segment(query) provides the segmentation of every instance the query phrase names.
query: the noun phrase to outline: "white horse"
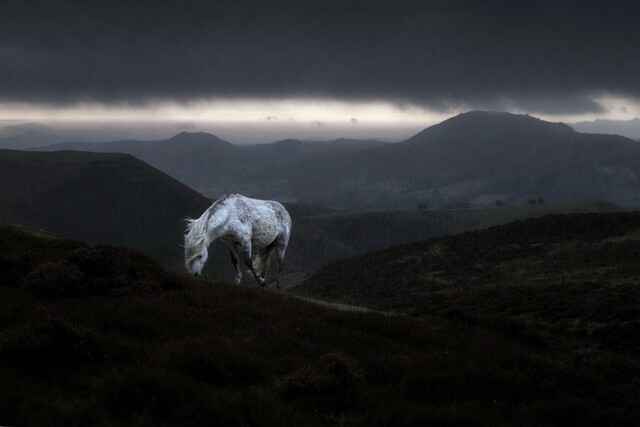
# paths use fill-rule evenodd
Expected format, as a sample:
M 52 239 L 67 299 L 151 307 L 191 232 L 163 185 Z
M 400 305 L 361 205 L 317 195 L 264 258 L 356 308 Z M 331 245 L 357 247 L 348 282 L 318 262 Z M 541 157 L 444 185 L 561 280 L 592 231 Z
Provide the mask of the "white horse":
M 239 254 L 243 257 L 245 264 L 261 286 L 265 286 L 271 253 L 275 250 L 279 269 L 276 281 L 279 288 L 279 281 L 282 270 L 282 263 L 291 232 L 291 219 L 289 214 L 281 204 L 275 201 L 260 200 L 248 198 L 239 194 L 228 194 L 217 200 L 197 219 L 188 219 L 187 231 L 185 235 L 185 262 L 188 272 L 198 276 L 207 260 L 209 244 L 219 238 L 228 246 L 236 273 L 235 283 L 239 284 L 242 277 L 239 262 Z M 258 255 L 255 265 L 252 258 L 254 254 Z

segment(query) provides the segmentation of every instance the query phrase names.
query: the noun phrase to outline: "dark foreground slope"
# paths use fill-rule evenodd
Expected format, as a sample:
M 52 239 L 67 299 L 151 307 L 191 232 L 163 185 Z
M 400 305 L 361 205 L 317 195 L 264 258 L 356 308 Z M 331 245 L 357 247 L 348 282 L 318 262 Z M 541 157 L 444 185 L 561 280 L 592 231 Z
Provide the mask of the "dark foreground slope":
M 429 318 L 433 316 L 461 318 L 471 323 L 515 321 L 535 330 L 556 344 L 568 348 L 576 347 L 627 355 L 637 361 L 640 356 L 640 212 L 624 213 L 552 215 L 482 230 L 396 247 L 327 266 L 317 272 L 295 290 L 300 294 Z
M 638 365 L 629 359 L 594 350 L 585 352 L 554 348 L 534 334 L 522 334 L 509 323 L 474 323 L 435 318 L 428 322 L 407 317 L 330 309 L 262 289 L 234 286 L 167 273 L 141 254 L 112 247 L 87 247 L 46 235 L 0 226 L 0 255 L 4 261 L 0 275 L 0 402 L 0 423 L 6 425 L 271 425 L 381 424 L 476 425 L 637 425 Z M 25 256 L 32 260 L 27 272 L 19 261 Z
M 105 242 L 122 245 L 142 250 L 168 265 L 178 265 L 182 258 L 182 250 L 179 245 L 182 241 L 183 225 L 179 221 L 186 216 L 197 216 L 209 206 L 209 201 L 193 190 L 130 155 L 80 152 L 62 152 L 46 153 L 0 150 L 0 218 L 10 221 L 43 228 L 66 236 L 91 242 Z

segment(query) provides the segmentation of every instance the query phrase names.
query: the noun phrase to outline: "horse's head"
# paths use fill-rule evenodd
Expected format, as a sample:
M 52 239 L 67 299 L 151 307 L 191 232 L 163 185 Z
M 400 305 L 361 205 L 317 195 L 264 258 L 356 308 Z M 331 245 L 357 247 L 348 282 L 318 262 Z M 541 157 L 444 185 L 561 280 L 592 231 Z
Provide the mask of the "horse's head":
M 208 250 L 204 245 L 198 250 L 198 245 L 189 247 L 190 246 L 185 246 L 185 264 L 188 272 L 193 275 L 197 276 L 201 275 L 201 272 L 207 260 L 208 256 Z
M 201 274 L 202 269 L 207 261 L 208 255 L 206 236 L 206 229 L 202 228 L 206 226 L 206 221 L 189 219 L 184 241 L 185 255 L 185 265 L 188 272 L 196 276 L 202 275 Z

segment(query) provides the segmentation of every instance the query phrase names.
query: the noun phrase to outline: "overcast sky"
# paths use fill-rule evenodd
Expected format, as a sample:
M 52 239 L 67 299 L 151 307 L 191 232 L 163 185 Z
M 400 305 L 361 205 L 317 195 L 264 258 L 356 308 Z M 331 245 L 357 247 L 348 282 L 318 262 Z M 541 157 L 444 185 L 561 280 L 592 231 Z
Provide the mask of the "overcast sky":
M 0 1 L 0 119 L 8 123 L 28 122 L 77 124 L 155 122 L 171 127 L 186 123 L 191 128 L 238 123 L 248 126 L 271 126 L 278 121 L 278 128 L 305 129 L 312 133 L 321 128 L 368 129 L 369 134 L 382 125 L 407 131 L 465 110 L 486 109 L 525 112 L 545 118 L 572 121 L 600 118 L 627 120 L 640 115 L 640 1 L 541 1 L 297 1 L 70 1 Z

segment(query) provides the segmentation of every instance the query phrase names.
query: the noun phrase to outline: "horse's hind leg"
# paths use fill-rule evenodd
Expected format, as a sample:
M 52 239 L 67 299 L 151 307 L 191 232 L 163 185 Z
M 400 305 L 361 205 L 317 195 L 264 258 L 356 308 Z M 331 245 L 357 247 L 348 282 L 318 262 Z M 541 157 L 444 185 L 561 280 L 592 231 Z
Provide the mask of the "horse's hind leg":
M 235 270 L 236 275 L 234 282 L 236 284 L 240 284 L 242 277 L 242 273 L 240 267 L 240 262 L 239 258 L 238 253 L 239 244 L 229 242 L 225 242 L 225 243 L 229 249 L 230 256 Z
M 259 256 L 257 260 L 257 267 L 260 271 L 261 277 L 267 279 L 271 256 L 276 244 L 276 240 L 266 247 L 260 250 Z
M 286 247 L 286 245 L 282 246 L 278 245 L 277 247 L 276 245 L 276 256 L 278 272 L 277 273 L 277 277 L 275 281 L 277 289 L 280 289 L 280 279 L 282 274 L 283 266 L 283 261 L 285 253 Z
M 270 263 L 271 250 L 267 252 L 262 254 L 261 255 L 261 259 L 260 263 L 263 265 L 260 271 L 260 276 L 266 280 Z
M 255 268 L 253 261 L 251 257 L 251 247 L 250 243 L 248 244 L 243 244 L 242 246 L 245 264 L 250 270 L 259 285 L 264 286 L 265 284 L 265 280 Z

